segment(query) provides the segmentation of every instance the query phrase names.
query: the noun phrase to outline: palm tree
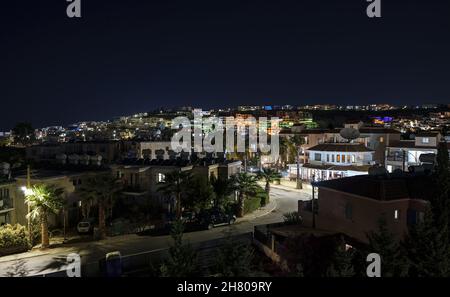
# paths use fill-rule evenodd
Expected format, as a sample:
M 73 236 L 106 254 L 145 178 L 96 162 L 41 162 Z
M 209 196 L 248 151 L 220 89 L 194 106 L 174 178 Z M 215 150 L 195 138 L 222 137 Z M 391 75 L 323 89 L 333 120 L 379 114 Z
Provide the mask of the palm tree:
M 234 192 L 233 183 L 232 179 L 220 179 L 213 177 L 211 180 L 211 184 L 213 188 L 215 193 L 214 206 L 217 207 L 223 205 L 226 201 L 228 197 Z
M 110 174 L 102 174 L 93 176 L 85 181 L 77 190 L 81 197 L 83 202 L 89 204 L 94 203 L 98 206 L 99 234 L 101 238 L 105 237 L 106 233 L 106 209 L 111 209 L 113 205 L 114 199 L 118 193 L 122 190 L 122 185 L 121 181 L 115 178 Z
M 49 242 L 48 219 L 48 215 L 51 213 L 57 213 L 63 206 L 64 200 L 62 196 L 64 192 L 63 189 L 48 185 L 42 184 L 38 185 L 34 185 L 31 189 L 25 189 L 25 201 L 30 207 L 30 211 L 27 215 L 27 218 L 32 220 L 39 219 L 41 226 L 41 248 L 48 248 L 50 244 Z
M 181 204 L 182 194 L 188 190 L 189 186 L 189 182 L 191 179 L 191 173 L 187 171 L 174 171 L 165 175 L 165 180 L 161 184 L 158 191 L 163 193 L 168 196 L 172 196 L 172 195 L 176 197 L 176 215 L 179 220 L 181 217 Z
M 254 194 L 260 187 L 257 182 L 257 177 L 244 172 L 245 173 L 238 173 L 232 177 L 233 187 L 238 193 L 238 216 L 243 218 L 244 212 L 244 198 L 249 195 Z
M 298 189 L 302 189 L 302 185 L 300 177 L 300 159 L 301 147 L 305 142 L 304 138 L 298 135 L 292 136 L 294 137 L 289 138 L 289 146 L 291 153 L 295 153 L 296 157 L 297 169 L 296 184 L 296 188 Z
M 280 173 L 277 172 L 273 169 L 269 169 L 264 169 L 257 174 L 258 178 L 265 181 L 265 191 L 268 193 L 266 194 L 270 194 L 270 183 L 280 179 L 281 177 Z

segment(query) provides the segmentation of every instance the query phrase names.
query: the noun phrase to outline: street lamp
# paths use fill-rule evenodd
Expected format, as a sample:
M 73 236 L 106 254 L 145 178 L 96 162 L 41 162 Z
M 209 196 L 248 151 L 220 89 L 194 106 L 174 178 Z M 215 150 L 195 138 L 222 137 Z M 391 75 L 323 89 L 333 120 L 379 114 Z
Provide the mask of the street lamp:
M 311 203 L 312 217 L 312 227 L 314 228 L 316 227 L 315 217 L 315 202 L 314 204 L 315 196 L 315 186 L 314 188 L 315 182 L 315 174 L 313 174 L 312 179 L 311 185 L 312 187 L 312 199 Z

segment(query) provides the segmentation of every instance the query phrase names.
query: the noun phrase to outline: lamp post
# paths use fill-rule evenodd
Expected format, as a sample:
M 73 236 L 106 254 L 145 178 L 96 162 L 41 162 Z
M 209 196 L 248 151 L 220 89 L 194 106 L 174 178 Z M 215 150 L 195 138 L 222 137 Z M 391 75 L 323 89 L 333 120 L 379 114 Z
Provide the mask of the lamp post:
M 315 174 L 313 174 L 312 179 L 311 186 L 312 184 L 312 199 L 311 203 L 312 215 L 312 227 L 314 228 L 316 227 L 315 220 L 315 202 L 314 204 L 315 196 L 315 186 L 314 188 L 315 180 Z
M 300 152 L 301 148 L 299 147 L 297 147 L 297 170 L 296 185 L 296 189 L 302 189 L 302 186 L 300 178 Z
M 28 216 L 27 221 L 27 225 L 29 236 L 29 241 L 32 246 L 33 243 L 32 229 L 31 222 L 31 216 L 29 215 L 31 211 L 31 208 L 30 203 L 27 203 L 27 212 Z M 30 190 L 31 188 L 31 169 L 29 164 L 27 167 L 27 189 Z

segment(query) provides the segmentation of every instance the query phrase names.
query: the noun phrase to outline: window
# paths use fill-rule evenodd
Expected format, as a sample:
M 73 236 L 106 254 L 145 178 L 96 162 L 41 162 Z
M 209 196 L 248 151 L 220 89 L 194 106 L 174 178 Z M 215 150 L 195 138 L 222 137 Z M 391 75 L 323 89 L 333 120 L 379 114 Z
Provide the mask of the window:
M 354 163 L 356 162 L 356 156 L 355 155 L 351 155 L 351 162 Z
M 352 220 L 352 205 L 349 203 L 348 202 L 345 206 L 345 218 L 349 220 Z
M 157 179 L 159 183 L 164 183 L 165 181 L 165 175 L 162 173 L 158 173 L 158 175 Z
M 431 141 L 430 140 L 428 137 L 423 137 L 422 139 L 422 143 L 427 144 Z
M 336 162 L 338 162 L 339 164 L 340 160 L 340 156 L 339 153 L 336 157 Z
M 315 161 L 321 161 L 321 154 L 319 153 L 315 153 L 314 158 Z
M 382 143 L 384 142 L 384 138 L 382 137 L 380 137 L 379 142 Z
M 347 155 L 347 163 L 350 163 L 351 161 L 351 156 L 349 155 Z
M 341 162 L 344 163 L 345 163 L 345 155 L 342 155 L 342 157 Z
M 398 209 L 394 210 L 394 218 L 395 220 L 399 220 L 400 218 L 400 210 L 396 210 Z
M 332 162 L 335 162 L 335 155 L 332 155 Z
M 327 154 L 327 159 L 326 159 L 328 163 L 330 160 L 330 156 L 331 155 Z

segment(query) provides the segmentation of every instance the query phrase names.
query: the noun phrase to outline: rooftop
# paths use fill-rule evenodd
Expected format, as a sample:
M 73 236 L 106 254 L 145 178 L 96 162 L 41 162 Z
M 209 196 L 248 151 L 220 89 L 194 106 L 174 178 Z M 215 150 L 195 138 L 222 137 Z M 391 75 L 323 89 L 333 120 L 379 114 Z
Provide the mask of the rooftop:
M 319 144 L 308 149 L 310 151 L 321 151 L 340 152 L 369 152 L 373 151 L 369 149 L 363 144 L 359 143 L 322 143 L 324 144 Z
M 420 199 L 427 200 L 432 196 L 433 183 L 431 177 L 425 174 L 402 173 L 400 174 L 390 174 L 383 176 L 362 175 L 332 180 L 318 182 L 317 185 L 320 188 L 328 188 L 377 200 L 386 201 L 400 199 Z

